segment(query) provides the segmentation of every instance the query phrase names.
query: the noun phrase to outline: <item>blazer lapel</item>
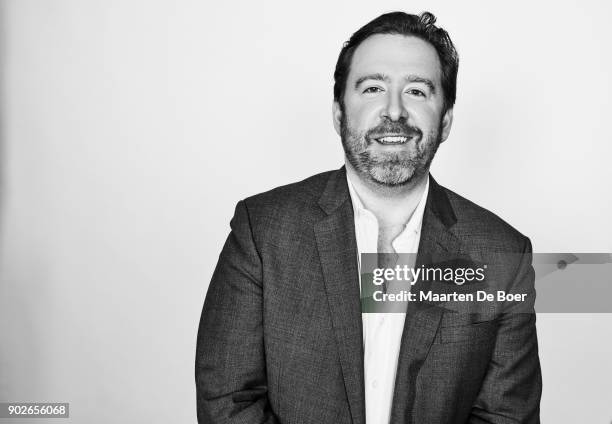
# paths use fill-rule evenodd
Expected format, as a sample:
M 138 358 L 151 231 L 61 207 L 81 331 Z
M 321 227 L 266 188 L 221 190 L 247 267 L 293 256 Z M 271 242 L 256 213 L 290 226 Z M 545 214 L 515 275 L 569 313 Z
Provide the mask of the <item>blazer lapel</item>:
M 357 260 L 357 249 L 354 226 L 353 211 L 348 189 L 344 167 L 331 175 L 319 202 L 320 207 L 326 212 L 327 216 L 317 223 L 314 228 L 332 322 L 334 330 L 344 382 L 353 423 L 358 424 L 365 424 L 365 404 L 363 358 L 363 338 Z
M 433 342 L 444 310 L 428 304 L 417 302 L 410 302 L 407 312 L 401 341 L 391 418 L 392 423 L 402 423 L 409 422 L 416 389 L 415 383 L 420 367 L 424 361 Z M 421 229 L 421 235 L 415 268 L 432 263 L 440 255 L 449 256 L 461 251 L 461 242 L 448 230 L 456 221 L 452 207 L 443 189 L 430 176 L 430 186 Z M 430 288 L 428 282 L 420 282 L 413 287 L 426 291 Z

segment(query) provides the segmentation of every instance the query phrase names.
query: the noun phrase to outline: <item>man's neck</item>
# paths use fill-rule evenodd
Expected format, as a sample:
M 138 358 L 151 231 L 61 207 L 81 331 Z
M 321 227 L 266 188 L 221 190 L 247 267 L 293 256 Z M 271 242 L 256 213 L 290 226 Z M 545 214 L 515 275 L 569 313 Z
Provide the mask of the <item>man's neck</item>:
M 421 199 L 427 183 L 428 172 L 405 185 L 392 187 L 382 185 L 363 177 L 347 161 L 346 168 L 348 176 L 365 208 L 375 215 L 381 227 L 388 227 L 392 226 L 405 225 L 409 220 Z

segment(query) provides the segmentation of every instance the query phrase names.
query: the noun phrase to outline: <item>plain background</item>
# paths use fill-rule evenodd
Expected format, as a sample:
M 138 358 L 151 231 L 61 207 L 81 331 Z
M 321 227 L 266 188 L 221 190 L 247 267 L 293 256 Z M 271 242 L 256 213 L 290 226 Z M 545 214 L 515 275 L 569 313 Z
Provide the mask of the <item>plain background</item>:
M 238 199 L 342 165 L 342 150 L 331 119 L 332 73 L 341 45 L 356 29 L 379 14 L 397 9 L 411 12 L 432 11 L 454 39 L 461 57 L 454 128 L 434 161 L 433 174 L 439 182 L 495 212 L 531 238 L 536 252 L 612 252 L 610 184 L 612 180 L 610 123 L 612 114 L 610 2 L 592 0 L 491 2 L 487 1 L 316 1 L 312 2 L 72 0 L 8 0 L 1 2 L 1 67 L 0 400 L 71 402 L 71 423 L 139 422 L 195 422 L 194 350 L 201 305 Z M 538 326 L 544 381 L 542 419 L 550 423 L 609 423 L 612 418 L 611 316 L 602 314 L 539 314 Z

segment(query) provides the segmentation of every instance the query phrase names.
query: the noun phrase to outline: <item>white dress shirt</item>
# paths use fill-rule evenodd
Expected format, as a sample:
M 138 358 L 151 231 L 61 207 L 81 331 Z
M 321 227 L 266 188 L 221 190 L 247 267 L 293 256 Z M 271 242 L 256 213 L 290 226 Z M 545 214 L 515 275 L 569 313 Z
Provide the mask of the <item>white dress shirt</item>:
M 389 424 L 390 418 L 401 339 L 405 318 L 405 313 L 363 313 L 362 318 L 363 328 L 365 396 L 366 424 Z M 353 207 L 356 238 L 358 253 L 359 275 L 361 279 L 361 261 L 360 254 L 365 253 L 377 253 L 378 241 L 378 221 L 374 214 L 365 208 L 347 173 L 348 185 Z M 429 188 L 429 176 L 424 191 L 418 204 L 402 232 L 393 240 L 392 245 L 396 253 L 417 253 L 419 245 L 422 220 Z

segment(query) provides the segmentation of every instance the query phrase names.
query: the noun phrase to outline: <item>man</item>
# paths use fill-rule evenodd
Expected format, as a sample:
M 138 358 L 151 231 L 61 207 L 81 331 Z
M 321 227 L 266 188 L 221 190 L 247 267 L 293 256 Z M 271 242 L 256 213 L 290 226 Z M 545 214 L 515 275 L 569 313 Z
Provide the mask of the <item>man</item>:
M 439 145 L 448 138 L 453 118 L 458 57 L 447 32 L 436 26 L 433 14 L 412 15 L 396 12 L 380 16 L 357 31 L 343 47 L 335 71 L 333 118 L 346 155 L 345 167 L 243 200 L 237 204 L 229 235 L 207 293 L 199 329 L 196 362 L 198 417 L 201 423 L 538 423 L 541 381 L 533 307 L 533 274 L 530 241 L 496 216 L 437 184 L 429 175 L 429 167 Z M 440 255 L 483 259 L 489 253 L 503 257 L 494 279 L 529 294 L 526 313 L 503 312 L 493 303 L 487 313 L 458 314 L 438 305 L 416 302 L 397 314 L 362 313 L 360 298 L 360 253 L 416 254 L 416 267 Z

